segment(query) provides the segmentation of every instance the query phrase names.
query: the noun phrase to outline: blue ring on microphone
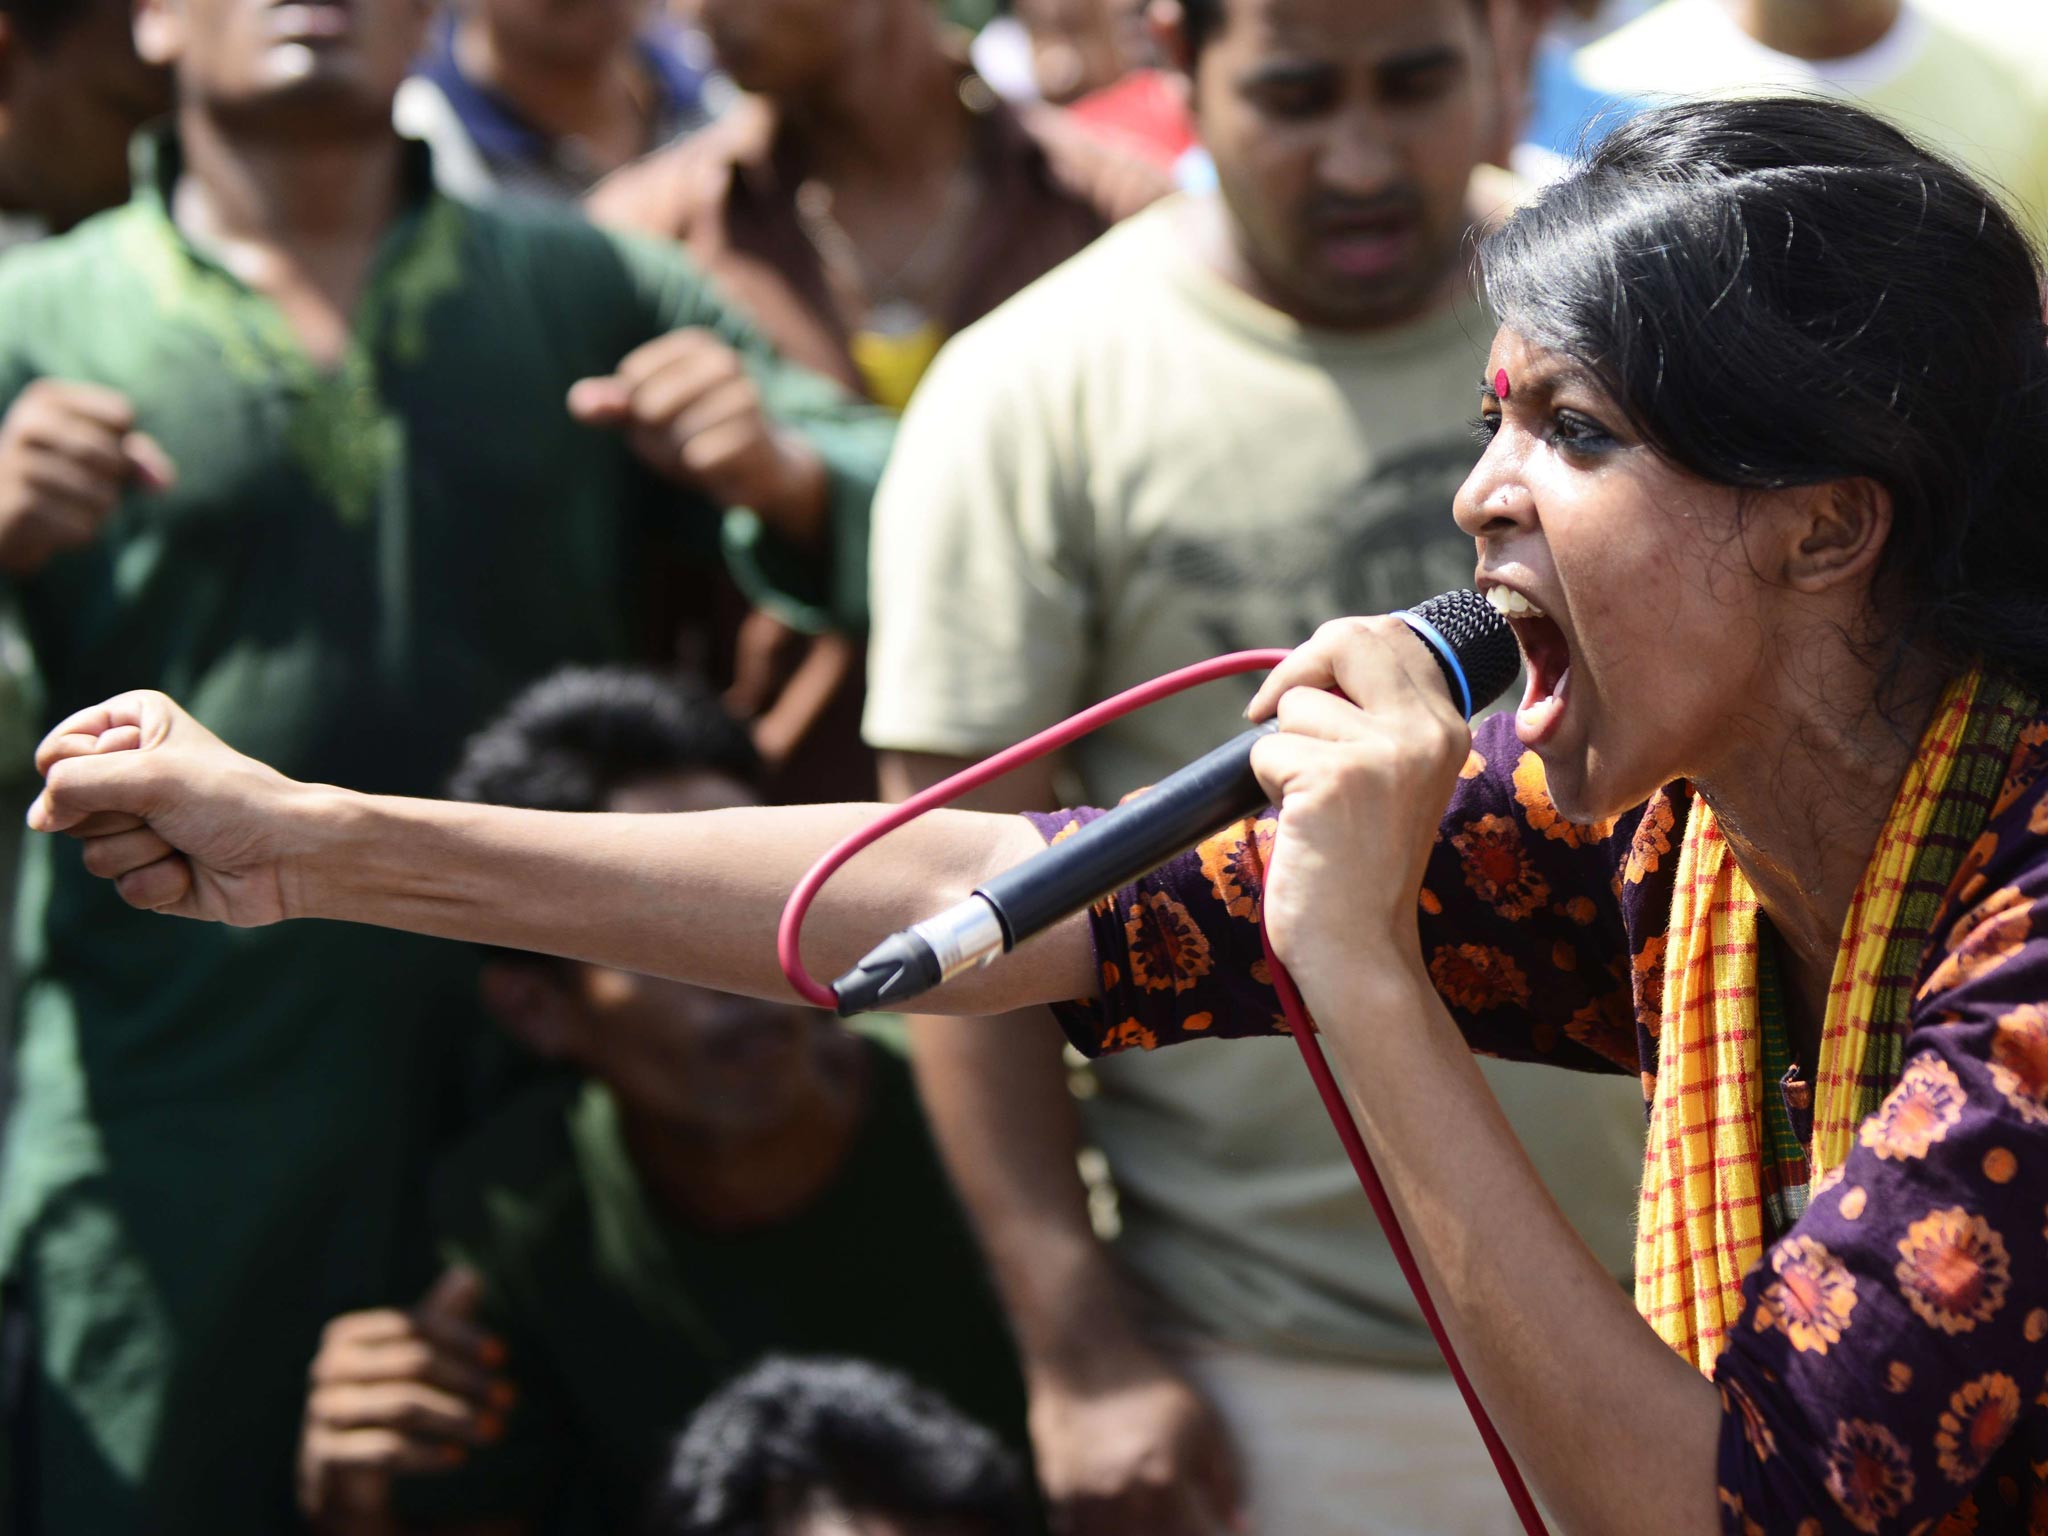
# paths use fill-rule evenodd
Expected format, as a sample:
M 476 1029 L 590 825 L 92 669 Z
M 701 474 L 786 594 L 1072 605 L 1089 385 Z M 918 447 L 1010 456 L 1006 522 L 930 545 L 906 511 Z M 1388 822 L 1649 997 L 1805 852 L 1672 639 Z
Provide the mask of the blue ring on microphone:
M 1471 686 L 1457 651 L 1430 622 L 1411 611 L 1403 610 L 1395 615 L 1435 650 L 1448 675 L 1455 679 L 1459 692 L 1459 702 L 1462 716 L 1469 721 L 1473 713 L 1473 703 Z

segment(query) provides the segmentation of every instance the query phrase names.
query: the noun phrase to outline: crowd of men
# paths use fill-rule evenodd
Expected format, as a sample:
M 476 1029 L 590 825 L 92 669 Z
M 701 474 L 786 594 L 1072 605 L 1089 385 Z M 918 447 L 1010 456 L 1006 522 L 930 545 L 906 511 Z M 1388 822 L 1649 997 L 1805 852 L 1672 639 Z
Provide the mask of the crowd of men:
M 1962 157 L 2048 231 L 2048 22 L 2012 0 L 672 0 L 0 0 L 0 785 L 23 804 L 35 734 L 73 707 L 131 687 L 164 687 L 231 742 L 301 779 L 583 813 L 906 795 L 1119 689 L 1223 650 L 1296 644 L 1326 617 L 1398 607 L 1469 580 L 1472 553 L 1446 512 L 1478 449 L 1466 428 L 1489 332 L 1471 240 L 1609 121 L 1658 94 L 1789 88 L 1854 94 Z M 64 846 L 18 849 L 9 1105 L 0 1204 L 0 1528 L 23 1533 L 881 1533 L 915 1536 L 1494 1533 L 1516 1528 L 1480 1445 L 1293 1052 L 1250 1041 L 1074 1069 L 1049 1018 L 835 1020 L 598 968 L 333 925 L 213 930 L 133 913 Z M 1488 1065 L 1495 1090 L 1561 1204 L 1624 1284 L 1643 1122 L 1638 1082 Z M 1112 802 L 1233 733 L 1250 683 L 1175 698 L 979 793 L 987 809 Z

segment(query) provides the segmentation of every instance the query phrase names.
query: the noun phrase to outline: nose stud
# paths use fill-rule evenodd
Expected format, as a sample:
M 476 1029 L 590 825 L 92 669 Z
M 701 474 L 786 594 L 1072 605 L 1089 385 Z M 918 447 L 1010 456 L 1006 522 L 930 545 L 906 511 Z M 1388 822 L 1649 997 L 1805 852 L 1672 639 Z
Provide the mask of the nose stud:
M 1509 376 L 1504 368 L 1496 371 L 1493 382 L 1493 391 L 1497 399 L 1504 401 L 1510 397 L 1511 391 Z

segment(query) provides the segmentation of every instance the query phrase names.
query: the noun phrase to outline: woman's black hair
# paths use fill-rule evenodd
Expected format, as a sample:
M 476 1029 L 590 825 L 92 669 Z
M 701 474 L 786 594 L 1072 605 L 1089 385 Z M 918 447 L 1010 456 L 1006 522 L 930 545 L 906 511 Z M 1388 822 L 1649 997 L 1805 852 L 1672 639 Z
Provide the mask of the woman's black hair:
M 952 1521 L 986 1536 L 1027 1536 L 1036 1524 L 1020 1461 L 989 1430 L 967 1418 L 941 1396 L 898 1372 L 863 1360 L 771 1356 L 706 1400 L 676 1443 L 644 1528 L 653 1536 L 774 1536 L 780 1512 L 819 1497 L 849 1511 Z
M 2012 217 L 1985 186 L 1881 119 L 1840 103 L 1802 97 L 1671 104 L 1621 125 L 1571 174 L 1520 211 L 1481 247 L 1486 289 L 1502 325 L 1588 369 L 1652 448 L 1681 469 L 1724 486 L 1769 490 L 1863 476 L 1889 493 L 1894 517 L 1879 573 L 1896 647 L 1884 658 L 1888 676 L 1916 653 L 1956 670 L 1976 661 L 2043 689 L 2048 675 L 2048 339 L 2038 258 Z

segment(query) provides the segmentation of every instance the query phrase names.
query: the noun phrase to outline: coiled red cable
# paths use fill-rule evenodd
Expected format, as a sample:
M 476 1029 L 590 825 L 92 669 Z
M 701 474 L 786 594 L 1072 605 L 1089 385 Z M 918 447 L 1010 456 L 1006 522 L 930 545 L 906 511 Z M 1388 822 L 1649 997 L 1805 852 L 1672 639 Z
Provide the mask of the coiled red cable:
M 832 875 L 855 855 L 907 823 L 1016 768 L 1066 746 L 1115 719 L 1171 695 L 1223 677 L 1272 668 L 1289 653 L 1278 649 L 1235 652 L 1178 670 L 1114 696 L 915 795 L 830 848 L 799 881 L 784 908 L 778 930 L 778 957 L 785 976 L 800 996 L 818 1007 L 836 1008 L 836 996 L 807 972 L 800 954 L 801 929 L 810 906 Z M 1451 1343 L 1389 1198 L 1317 1039 L 1316 1028 L 1288 972 L 1274 954 L 1262 926 L 1261 940 L 1283 1011 L 1312 1080 L 1422 1314 L 1460 1392 L 1519 1519 L 1528 1536 L 1547 1536 L 1547 1529 L 1518 1468 L 1479 1399 Z

